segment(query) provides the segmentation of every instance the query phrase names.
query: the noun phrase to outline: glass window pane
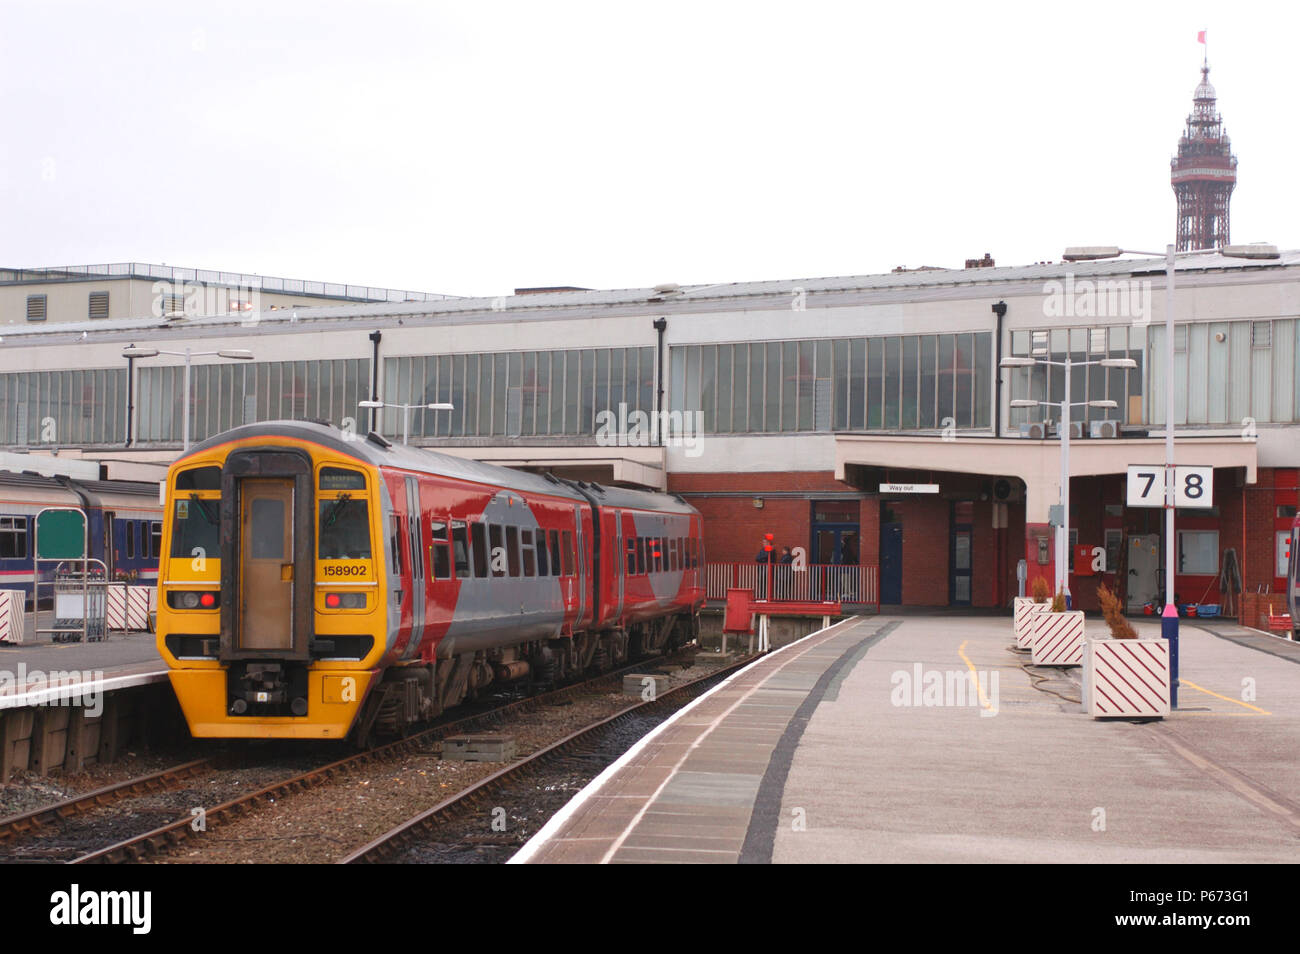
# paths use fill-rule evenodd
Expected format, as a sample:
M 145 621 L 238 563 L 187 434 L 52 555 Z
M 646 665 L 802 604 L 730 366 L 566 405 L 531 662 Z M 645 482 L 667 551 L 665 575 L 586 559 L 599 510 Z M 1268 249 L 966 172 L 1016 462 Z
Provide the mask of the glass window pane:
M 900 410 L 900 426 L 904 429 L 914 429 L 918 427 L 919 403 L 919 382 L 918 378 L 919 340 L 915 335 L 902 338 L 902 353 L 901 376 L 902 391 Z

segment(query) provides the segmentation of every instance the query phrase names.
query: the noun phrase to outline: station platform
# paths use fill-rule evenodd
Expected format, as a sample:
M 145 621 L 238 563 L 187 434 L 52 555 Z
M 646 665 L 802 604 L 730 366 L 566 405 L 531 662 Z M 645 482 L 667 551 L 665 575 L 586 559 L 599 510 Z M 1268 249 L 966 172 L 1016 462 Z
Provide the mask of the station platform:
M 853 617 L 765 656 L 677 713 L 588 785 L 521 849 L 511 863 L 1104 862 L 1300 862 L 1300 762 L 1295 756 L 1300 730 L 1300 671 L 1288 650 L 1265 652 L 1243 640 L 1252 634 L 1182 627 L 1180 707 L 1162 722 L 1096 721 L 1081 710 L 1079 668 L 1046 674 L 1015 651 L 1009 617 L 908 616 Z M 972 698 L 931 698 L 921 690 L 931 673 L 971 674 L 981 688 Z M 1136 622 L 1141 635 L 1158 632 L 1158 623 Z M 1089 632 L 1103 632 L 1104 622 L 1089 619 Z
M 66 691 L 77 684 L 96 679 L 99 690 L 110 690 L 167 681 L 167 670 L 159 657 L 154 634 L 146 632 L 110 635 L 103 641 L 56 643 L 47 635 L 32 637 L 34 626 L 29 613 L 25 624 L 29 640 L 21 644 L 0 643 L 0 710 L 36 704 L 45 701 L 37 696 L 59 689 Z

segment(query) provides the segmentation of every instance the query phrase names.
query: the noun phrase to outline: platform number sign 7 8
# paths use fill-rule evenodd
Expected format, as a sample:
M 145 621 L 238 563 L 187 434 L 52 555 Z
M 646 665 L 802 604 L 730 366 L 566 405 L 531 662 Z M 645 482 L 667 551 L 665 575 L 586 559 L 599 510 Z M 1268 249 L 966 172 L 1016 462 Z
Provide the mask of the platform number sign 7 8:
M 1213 504 L 1213 468 L 1206 466 L 1175 466 L 1175 507 L 1180 508 L 1211 508 Z M 1165 500 L 1165 467 L 1161 465 L 1130 465 L 1127 469 L 1127 507 L 1163 507 Z

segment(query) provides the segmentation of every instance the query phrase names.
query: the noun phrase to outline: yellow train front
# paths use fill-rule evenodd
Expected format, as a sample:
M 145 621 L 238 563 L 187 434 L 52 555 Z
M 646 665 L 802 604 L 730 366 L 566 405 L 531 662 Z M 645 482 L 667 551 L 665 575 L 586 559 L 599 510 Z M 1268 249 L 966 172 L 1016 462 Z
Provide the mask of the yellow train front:
M 194 737 L 337 739 L 347 736 L 388 647 L 383 597 L 386 571 L 380 522 L 385 491 L 378 469 L 341 441 L 296 439 L 245 427 L 201 445 L 175 463 L 168 473 L 159 582 L 157 644 Z

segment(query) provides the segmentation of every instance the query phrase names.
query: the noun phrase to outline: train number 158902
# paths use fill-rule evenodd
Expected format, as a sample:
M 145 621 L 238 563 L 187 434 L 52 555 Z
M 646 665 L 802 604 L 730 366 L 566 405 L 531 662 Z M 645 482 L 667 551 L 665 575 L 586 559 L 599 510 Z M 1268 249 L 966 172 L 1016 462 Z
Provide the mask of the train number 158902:
M 345 564 L 325 564 L 323 567 L 323 576 L 361 576 L 366 574 L 367 570 L 367 565 L 363 563 L 349 563 Z

